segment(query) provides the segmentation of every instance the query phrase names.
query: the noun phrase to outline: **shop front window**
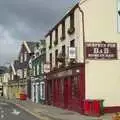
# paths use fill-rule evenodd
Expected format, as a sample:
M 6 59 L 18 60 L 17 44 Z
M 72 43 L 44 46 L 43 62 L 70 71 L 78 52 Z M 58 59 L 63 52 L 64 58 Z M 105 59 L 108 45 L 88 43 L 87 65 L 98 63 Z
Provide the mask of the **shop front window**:
M 63 101 L 64 95 L 64 81 L 63 78 L 60 82 L 61 92 L 61 101 Z
M 45 84 L 44 83 L 41 85 L 42 89 L 42 98 L 44 101 L 45 97 Z
M 79 91 L 78 93 L 79 89 L 79 77 L 77 76 L 74 76 L 72 77 L 71 78 L 72 91 L 72 97 L 78 97 L 79 95 Z

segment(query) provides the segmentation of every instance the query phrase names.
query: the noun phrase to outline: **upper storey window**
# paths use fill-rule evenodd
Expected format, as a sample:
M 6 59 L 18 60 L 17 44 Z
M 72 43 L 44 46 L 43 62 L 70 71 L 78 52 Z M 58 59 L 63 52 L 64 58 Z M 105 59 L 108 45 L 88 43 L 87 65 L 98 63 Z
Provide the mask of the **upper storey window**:
M 65 19 L 62 23 L 62 35 L 60 39 L 63 40 L 65 39 Z
M 52 32 L 50 35 L 50 42 L 49 49 L 53 48 L 52 47 Z
M 74 23 L 74 11 L 72 11 L 70 15 L 70 28 L 68 30 L 68 34 L 73 34 L 75 30 Z
M 20 62 L 23 63 L 23 54 L 21 54 L 20 57 Z
M 24 55 L 24 61 L 27 61 L 27 52 L 25 52 Z
M 58 43 L 58 28 L 56 28 L 55 33 L 55 38 L 54 45 L 56 46 Z
M 118 32 L 120 32 L 120 0 L 118 0 L 118 6 L 117 10 L 118 12 L 117 17 L 118 15 L 118 19 L 117 22 L 118 20 L 117 26 L 118 28 Z

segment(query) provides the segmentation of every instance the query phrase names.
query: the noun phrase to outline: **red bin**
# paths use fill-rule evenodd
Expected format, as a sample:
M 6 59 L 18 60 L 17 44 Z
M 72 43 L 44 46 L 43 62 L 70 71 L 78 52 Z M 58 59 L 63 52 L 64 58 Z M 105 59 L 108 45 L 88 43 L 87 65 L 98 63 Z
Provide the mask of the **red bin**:
M 26 94 L 20 94 L 20 100 L 26 100 L 27 98 Z
M 103 114 L 103 100 L 96 100 L 92 99 L 94 100 L 85 100 L 84 103 L 84 114 L 91 116 L 101 116 L 99 115 Z

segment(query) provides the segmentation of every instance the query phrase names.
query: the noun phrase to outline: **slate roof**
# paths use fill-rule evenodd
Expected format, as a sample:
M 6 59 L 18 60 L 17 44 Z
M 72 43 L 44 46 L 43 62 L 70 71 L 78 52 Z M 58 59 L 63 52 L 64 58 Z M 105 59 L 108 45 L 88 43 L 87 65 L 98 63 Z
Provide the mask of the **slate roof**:
M 26 42 L 28 46 L 32 53 L 33 51 L 34 53 L 34 48 L 35 48 L 37 43 L 40 43 L 38 42 L 34 42 L 26 41 Z

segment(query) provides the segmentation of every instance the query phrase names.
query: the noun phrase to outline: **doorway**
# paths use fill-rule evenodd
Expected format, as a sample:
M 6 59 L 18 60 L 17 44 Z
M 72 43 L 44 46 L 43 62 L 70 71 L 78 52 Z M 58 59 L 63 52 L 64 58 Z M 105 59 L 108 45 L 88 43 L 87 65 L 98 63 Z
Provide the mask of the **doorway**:
M 65 77 L 64 82 L 64 108 L 68 108 L 68 81 Z

